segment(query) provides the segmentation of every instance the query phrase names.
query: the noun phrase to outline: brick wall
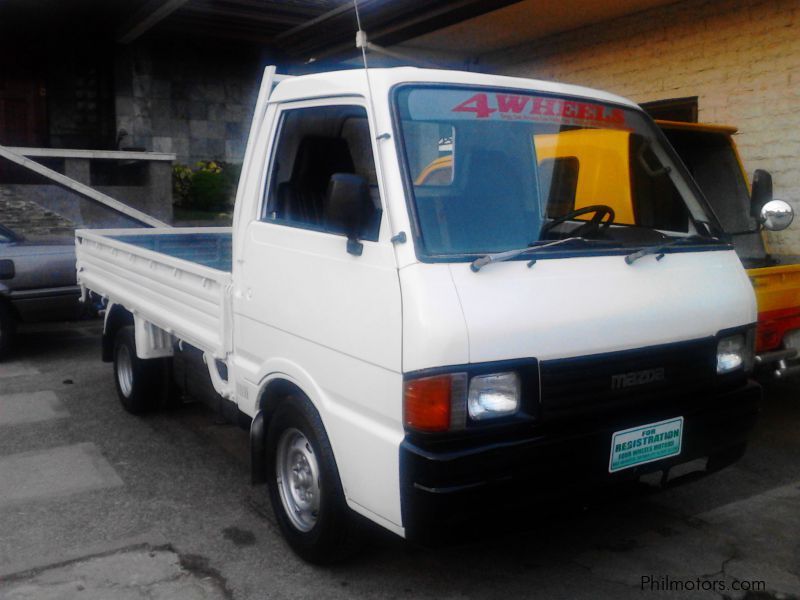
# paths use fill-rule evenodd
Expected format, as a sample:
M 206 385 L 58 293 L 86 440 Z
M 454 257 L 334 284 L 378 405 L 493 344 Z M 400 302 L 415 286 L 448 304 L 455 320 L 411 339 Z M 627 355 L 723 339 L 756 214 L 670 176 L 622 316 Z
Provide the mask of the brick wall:
M 773 176 L 776 197 L 789 200 L 800 214 L 800 2 L 796 0 L 687 0 L 675 4 L 543 39 L 533 44 L 484 57 L 490 70 L 500 73 L 560 81 L 600 88 L 628 97 L 638 102 L 692 96 L 699 96 L 699 117 L 701 121 L 734 125 L 740 127 L 736 139 L 748 173 L 759 167 L 769 170 Z M 785 232 L 769 234 L 770 247 L 775 253 L 800 254 L 800 218 L 799 214 L 794 225 Z

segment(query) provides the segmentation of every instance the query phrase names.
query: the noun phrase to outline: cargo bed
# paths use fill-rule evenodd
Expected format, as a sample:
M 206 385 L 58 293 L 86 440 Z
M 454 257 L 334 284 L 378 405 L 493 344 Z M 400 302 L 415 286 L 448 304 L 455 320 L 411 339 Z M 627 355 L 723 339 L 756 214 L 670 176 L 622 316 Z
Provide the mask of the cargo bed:
M 211 227 L 178 229 L 173 228 L 137 229 L 76 230 L 76 253 L 79 284 L 124 306 L 139 320 L 144 320 L 181 340 L 185 341 L 218 358 L 223 358 L 231 348 L 231 301 L 229 292 L 231 280 L 231 228 Z

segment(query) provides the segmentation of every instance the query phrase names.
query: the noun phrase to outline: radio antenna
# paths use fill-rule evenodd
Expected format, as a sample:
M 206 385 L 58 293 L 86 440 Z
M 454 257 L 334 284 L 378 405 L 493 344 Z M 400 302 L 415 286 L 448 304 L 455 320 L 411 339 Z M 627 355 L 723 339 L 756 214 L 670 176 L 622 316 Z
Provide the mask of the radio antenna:
M 357 23 L 358 30 L 356 34 L 356 45 L 361 51 L 364 68 L 367 87 L 367 99 L 373 125 L 377 129 L 377 116 L 375 108 L 366 51 L 369 44 L 366 32 L 363 31 L 359 11 L 358 0 L 353 0 Z M 381 133 L 375 130 L 377 134 L 376 141 L 376 153 L 375 157 L 376 165 L 376 176 L 380 179 L 381 187 L 385 193 L 386 188 L 380 156 L 381 152 L 380 143 L 383 140 L 390 139 L 390 134 L 386 133 Z M 390 210 L 385 211 L 390 230 L 394 236 L 394 228 Z
M 358 0 L 353 0 L 358 30 L 356 34 L 356 47 L 360 49 L 361 51 L 367 86 L 367 93 L 371 111 L 373 116 L 373 121 L 375 118 L 375 114 L 370 76 L 366 51 L 369 43 L 366 32 L 362 28 L 358 3 Z
M 401 62 L 406 62 L 415 63 L 428 68 L 440 68 L 440 65 L 426 60 L 414 57 L 379 46 L 369 41 L 366 33 L 362 28 L 358 5 L 358 0 L 353 0 L 355 11 L 358 29 L 356 37 L 356 47 L 361 49 L 365 70 L 368 70 L 366 51 L 369 50 L 389 57 Z
M 367 87 L 367 93 L 370 111 L 372 115 L 373 122 L 377 123 L 370 77 L 366 52 L 368 43 L 366 32 L 362 28 L 358 4 L 358 0 L 353 0 L 358 30 L 356 34 L 356 47 L 360 48 L 363 62 Z
M 366 33 L 362 28 L 358 3 L 358 0 L 353 0 L 358 30 L 356 34 L 356 47 L 361 49 L 362 57 L 365 70 L 368 70 L 368 63 L 366 54 L 366 50 L 368 42 Z

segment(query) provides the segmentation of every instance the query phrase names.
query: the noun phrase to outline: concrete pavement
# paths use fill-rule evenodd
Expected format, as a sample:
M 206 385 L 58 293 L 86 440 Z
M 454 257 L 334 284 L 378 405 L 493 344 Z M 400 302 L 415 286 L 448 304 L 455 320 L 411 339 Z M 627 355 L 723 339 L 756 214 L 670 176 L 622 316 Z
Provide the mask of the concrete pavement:
M 277 531 L 263 486 L 249 486 L 247 434 L 233 425 L 223 424 L 200 404 L 137 419 L 123 412 L 116 399 L 110 366 L 99 361 L 99 322 L 40 326 L 22 335 L 17 360 L 0 364 L 0 598 L 237 598 L 607 598 L 800 598 L 800 381 L 769 386 L 759 427 L 745 458 L 729 469 L 683 486 L 654 493 L 638 489 L 542 516 L 541 525 L 527 532 L 444 549 L 420 549 L 382 532 L 373 534 L 368 550 L 348 564 L 325 570 L 302 563 L 288 550 Z

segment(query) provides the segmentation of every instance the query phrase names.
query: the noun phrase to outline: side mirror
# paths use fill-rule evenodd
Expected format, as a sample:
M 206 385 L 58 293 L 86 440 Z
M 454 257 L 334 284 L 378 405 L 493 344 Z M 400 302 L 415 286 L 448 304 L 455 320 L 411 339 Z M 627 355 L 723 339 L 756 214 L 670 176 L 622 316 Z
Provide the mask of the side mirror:
M 772 178 L 770 173 L 761 169 L 756 169 L 753 174 L 751 194 L 751 214 L 753 217 L 760 218 L 761 210 L 763 206 L 772 200 L 773 192 Z
M 331 176 L 328 186 L 324 213 L 325 230 L 337 233 L 344 233 L 347 237 L 347 252 L 357 256 L 362 254 L 363 245 L 358 239 L 369 212 L 373 207 L 368 185 L 364 178 L 354 174 L 336 173 Z
M 771 231 L 780 231 L 786 229 L 793 222 L 793 209 L 786 201 L 774 199 L 767 202 L 762 206 L 759 215 L 759 222 L 767 229 Z

